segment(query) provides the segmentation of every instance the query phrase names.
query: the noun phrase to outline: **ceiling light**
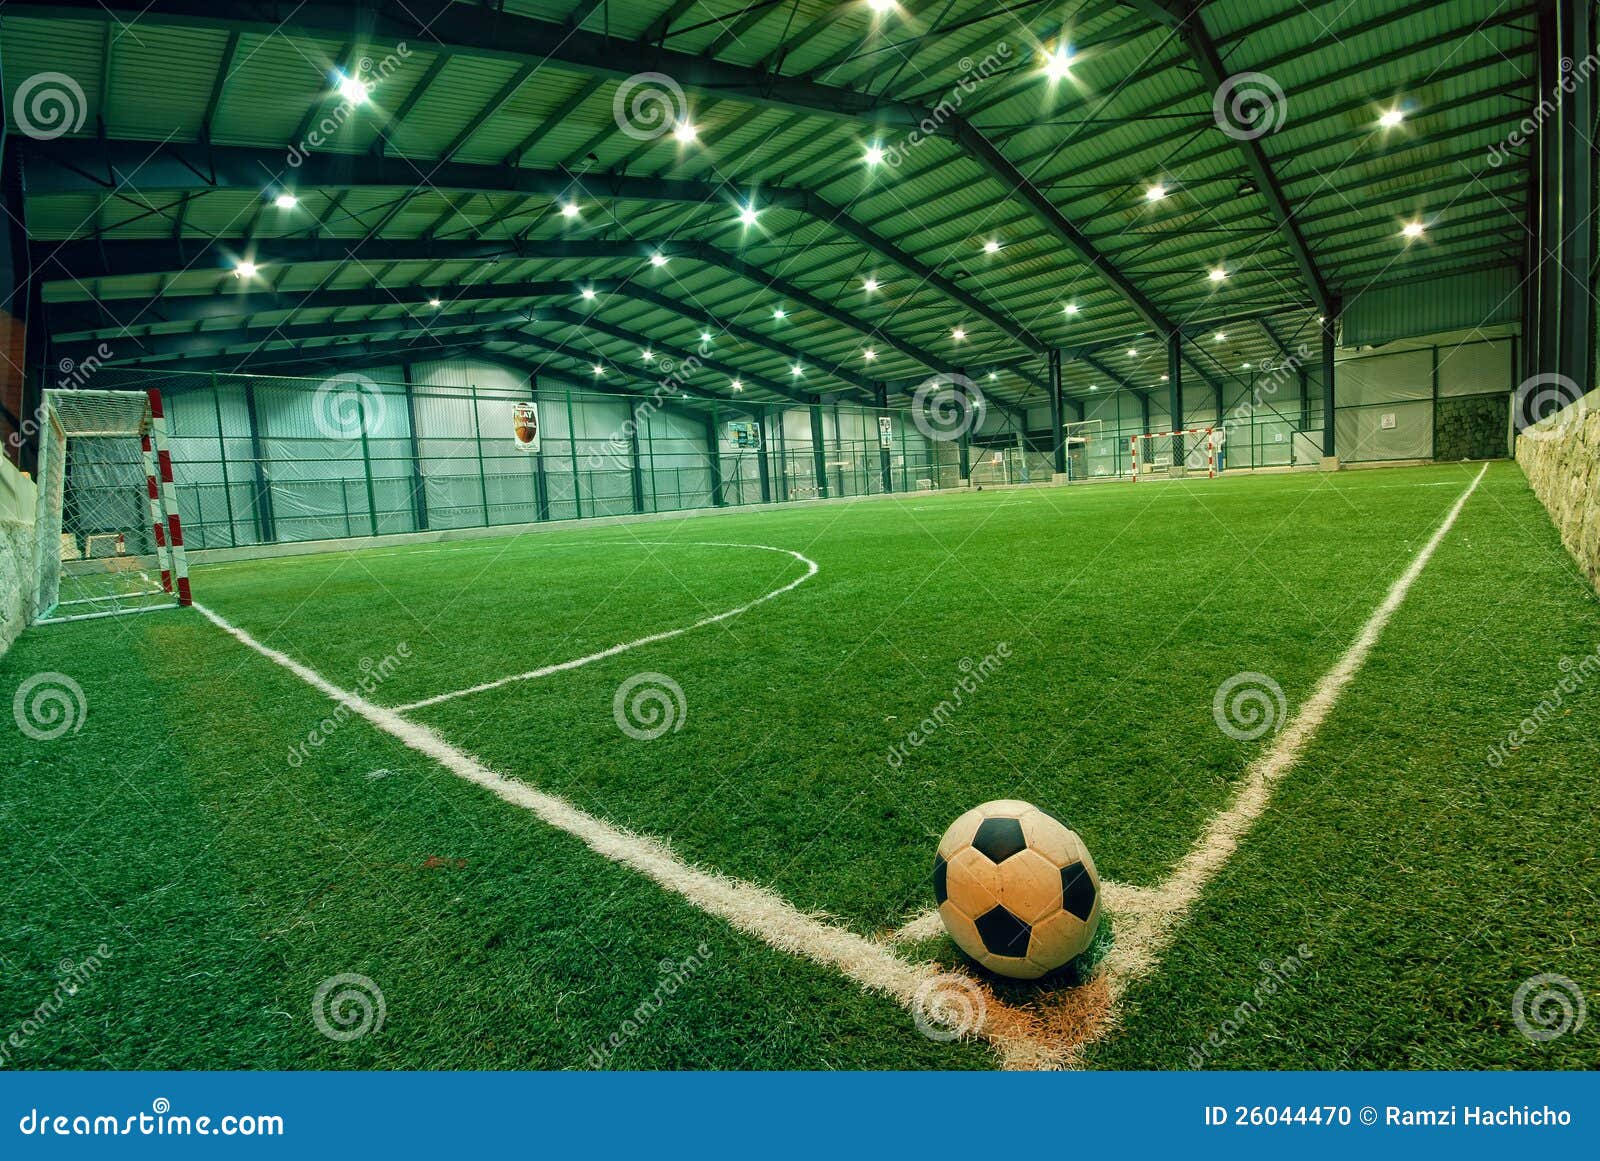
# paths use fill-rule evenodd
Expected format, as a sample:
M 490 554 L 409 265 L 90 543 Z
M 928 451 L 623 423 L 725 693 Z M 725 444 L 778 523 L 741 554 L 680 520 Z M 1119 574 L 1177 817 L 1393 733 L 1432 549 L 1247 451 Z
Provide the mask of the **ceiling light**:
M 653 267 L 662 267 L 666 265 L 668 260 L 661 252 L 656 252 L 651 254 L 650 261 Z
M 863 281 L 863 289 L 869 293 L 875 292 L 879 287 L 879 283 L 876 279 L 868 278 Z
M 876 166 L 884 161 L 884 151 L 878 144 L 874 143 L 868 147 L 865 153 L 865 162 L 869 167 Z
M 275 197 L 274 203 L 278 208 L 286 210 L 295 208 L 298 203 L 298 199 L 294 194 L 287 192 L 282 192 Z
M 562 204 L 561 211 L 562 216 L 570 219 L 577 217 L 580 212 L 580 208 L 575 201 L 569 201 Z
M 234 272 L 236 277 L 245 278 L 252 278 L 258 273 L 258 266 L 253 262 L 241 260 L 235 264 Z
M 1064 308 L 1065 313 L 1069 315 L 1078 315 L 1080 308 L 1076 303 L 1067 303 Z
M 952 330 L 952 337 L 954 341 L 959 342 L 965 340 L 966 336 L 964 329 L 958 327 Z
M 791 366 L 791 376 L 797 378 L 803 376 L 803 367 L 798 363 Z
M 1424 233 L 1425 227 L 1422 221 L 1416 220 L 1404 224 L 1402 231 L 1403 236 L 1407 238 L 1418 238 Z
M 1090 384 L 1089 389 L 1091 391 L 1098 391 L 1098 384 Z
M 998 372 L 992 371 L 988 373 L 987 379 L 992 382 L 998 380 Z
M 874 349 L 869 348 L 863 351 L 863 359 L 870 362 L 876 359 L 877 355 Z
M 1044 71 L 1051 80 L 1059 81 L 1067 78 L 1070 74 L 1074 56 L 1071 46 L 1063 43 L 1052 52 L 1046 54 L 1044 67 Z
M 655 358 L 654 352 L 650 348 L 646 348 L 641 351 L 642 360 L 646 362 L 653 362 Z
M 677 122 L 673 130 L 674 137 L 682 144 L 688 144 L 694 142 L 698 133 L 690 120 L 684 119 Z
M 1161 381 L 1169 381 L 1169 375 L 1165 373 L 1161 374 Z
M 596 293 L 591 287 L 585 287 L 580 290 L 581 299 L 588 300 L 595 299 Z
M 713 340 L 713 334 L 709 331 L 702 331 L 699 336 L 702 343 L 711 343 Z
M 885 14 L 893 10 L 896 7 L 895 0 L 868 0 L 868 5 L 872 11 L 881 14 Z
M 1150 202 L 1155 202 L 1161 200 L 1165 197 L 1167 192 L 1165 186 L 1159 183 L 1155 183 L 1148 187 L 1145 194 L 1146 200 Z
M 730 385 L 731 389 L 736 392 L 742 391 L 744 388 L 741 380 L 737 379 L 732 379 Z
M 751 205 L 747 205 L 742 208 L 739 216 L 742 224 L 748 227 L 756 224 L 758 215 L 756 209 Z
M 432 297 L 427 304 L 431 307 L 436 309 L 442 306 L 442 300 L 436 297 Z
M 340 96 L 351 105 L 359 105 L 364 103 L 368 100 L 369 92 L 369 86 L 357 77 L 348 76 L 340 72 L 337 76 L 337 90 Z
M 1242 369 L 1250 369 L 1251 363 L 1247 361 L 1241 364 Z
M 775 308 L 773 314 L 775 320 L 782 320 L 786 317 L 786 313 L 784 309 L 780 307 L 781 308 Z
M 1219 283 L 1223 281 L 1228 277 L 1227 272 L 1224 268 L 1219 266 L 1210 270 L 1208 274 L 1210 281 Z
M 1398 108 L 1393 108 L 1386 111 L 1381 115 L 1379 123 L 1382 128 L 1393 128 L 1398 126 L 1403 122 L 1405 115 L 1403 111 Z
M 1216 342 L 1222 342 L 1226 340 L 1226 333 L 1222 331 L 1215 332 L 1214 338 Z
M 998 252 L 1001 248 L 1000 243 L 995 240 L 989 240 L 984 243 L 983 249 L 985 253 L 992 254 Z
M 1132 358 L 1137 357 L 1138 353 L 1137 348 L 1129 348 L 1127 352 L 1128 357 Z
M 604 374 L 604 366 L 598 363 L 593 365 L 592 370 L 594 375 L 598 377 Z

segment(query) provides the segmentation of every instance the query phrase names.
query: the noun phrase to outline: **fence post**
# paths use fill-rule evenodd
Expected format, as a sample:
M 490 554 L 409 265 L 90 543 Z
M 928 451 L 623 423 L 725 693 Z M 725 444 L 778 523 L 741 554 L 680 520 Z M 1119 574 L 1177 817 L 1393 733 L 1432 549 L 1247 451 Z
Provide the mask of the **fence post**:
M 276 542 L 274 513 L 271 492 L 264 465 L 264 450 L 260 433 L 260 427 L 253 380 L 246 378 L 244 382 L 244 396 L 252 453 L 256 489 L 252 502 L 259 543 L 272 543 Z
M 357 394 L 359 425 L 359 437 L 363 462 L 365 486 L 368 508 L 370 534 L 374 536 L 378 535 L 375 491 L 373 481 L 364 393 L 358 389 Z
M 814 475 L 817 494 L 818 498 L 827 498 L 828 494 L 824 440 L 824 425 L 820 402 L 809 406 L 812 441 Z
M 717 405 L 713 402 L 706 416 L 705 436 L 707 448 L 707 461 L 709 472 L 710 497 L 712 506 L 717 507 L 725 506 L 720 455 L 720 441 L 718 427 L 718 414 Z
M 413 513 L 417 531 L 426 531 L 429 526 L 427 503 L 421 457 L 414 389 L 412 365 L 408 362 L 402 364 L 407 410 L 409 445 L 411 457 L 413 486 Z
M 486 476 L 483 452 L 477 393 L 475 385 L 469 384 L 469 399 L 472 415 L 476 461 L 479 473 L 480 499 L 483 512 L 483 526 L 489 527 L 489 511 L 487 499 Z
M 230 547 L 237 547 L 234 511 L 231 495 L 231 486 L 227 463 L 227 452 L 223 426 L 223 418 L 220 403 L 220 393 L 216 373 L 210 377 L 218 434 L 219 463 L 222 476 Z
M 569 457 L 573 482 L 575 513 L 576 518 L 582 519 L 582 502 L 577 453 L 577 435 L 575 425 L 571 388 L 564 388 L 566 412 L 568 424 Z

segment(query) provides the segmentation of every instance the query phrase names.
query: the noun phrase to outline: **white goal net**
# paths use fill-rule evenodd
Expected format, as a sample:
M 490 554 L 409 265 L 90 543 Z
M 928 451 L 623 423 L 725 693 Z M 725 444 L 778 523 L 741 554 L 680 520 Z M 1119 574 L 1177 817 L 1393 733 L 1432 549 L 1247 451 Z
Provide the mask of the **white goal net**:
M 1130 438 L 1133 480 L 1157 478 L 1214 478 L 1221 472 L 1223 437 L 1219 429 L 1207 428 L 1137 435 Z
M 36 623 L 88 619 L 190 604 L 186 559 L 168 449 L 166 425 L 158 392 L 62 390 L 46 390 L 39 467 Z

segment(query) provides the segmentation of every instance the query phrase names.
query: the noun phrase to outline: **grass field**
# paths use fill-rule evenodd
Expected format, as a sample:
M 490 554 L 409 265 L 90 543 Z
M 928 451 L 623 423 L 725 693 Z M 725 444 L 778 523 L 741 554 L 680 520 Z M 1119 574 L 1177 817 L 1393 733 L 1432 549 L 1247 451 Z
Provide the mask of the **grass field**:
M 1294 715 L 1479 472 L 1459 466 L 1170 484 L 935 495 L 197 567 L 195 599 L 251 637 L 380 706 L 402 707 L 691 625 L 774 594 L 746 611 L 585 664 L 403 711 L 453 747 L 627 832 L 662 839 L 681 862 L 763 887 L 805 914 L 879 944 L 933 904 L 927 876 L 938 836 L 955 816 L 987 798 L 1028 798 L 1071 822 L 1115 884 L 1152 888 L 1188 851 L 1274 736 L 1240 739 L 1218 727 L 1212 698 L 1233 674 L 1265 675 Z M 3 819 L 11 865 L 0 915 L 0 1022 L 27 1030 L 8 1067 L 544 1067 L 969 1068 L 1000 1062 L 984 1040 L 931 1041 L 901 1005 L 809 955 L 780 951 L 451 772 L 358 715 L 334 721 L 328 696 L 187 610 L 35 629 L 0 662 L 0 691 L 45 671 L 69 676 L 84 693 L 77 731 L 40 741 L 8 727 Z M 1360 671 L 1253 829 L 1083 1062 L 1108 1068 L 1255 1067 L 1592 1067 L 1600 1056 L 1599 1020 L 1552 1041 L 1529 1040 L 1512 1022 L 1513 994 L 1540 972 L 1600 986 L 1600 867 L 1593 856 L 1600 691 L 1580 685 L 1497 766 L 1486 756 L 1600 645 L 1600 608 L 1514 465 L 1492 465 Z M 311 1017 L 318 984 L 348 972 L 382 988 L 382 1025 L 353 1040 L 324 1036 Z M 672 727 L 651 739 L 615 704 L 619 687 L 640 673 L 668 679 Z M 35 1018 L 63 968 L 95 954 L 99 967 L 44 1019 Z M 980 667 L 987 675 L 915 745 L 906 737 Z M 943 937 L 892 945 L 910 962 L 961 962 Z M 1297 966 L 1262 1000 L 1263 959 Z

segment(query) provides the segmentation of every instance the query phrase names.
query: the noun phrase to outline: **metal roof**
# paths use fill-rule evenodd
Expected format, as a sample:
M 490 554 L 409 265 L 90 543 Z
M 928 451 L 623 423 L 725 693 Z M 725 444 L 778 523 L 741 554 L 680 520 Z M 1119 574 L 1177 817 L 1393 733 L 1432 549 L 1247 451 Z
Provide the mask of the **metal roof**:
M 906 0 L 884 11 L 859 0 L 509 0 L 499 8 L 441 0 L 220 6 L 207 0 L 57 0 L 0 7 L 0 62 L 12 89 L 46 73 L 66 76 L 71 129 L 58 135 L 5 110 L 22 159 L 27 219 L 55 344 L 106 341 L 118 361 L 197 359 L 218 337 L 247 336 L 214 352 L 278 357 L 406 317 L 422 358 L 432 335 L 485 334 L 485 349 L 585 375 L 595 360 L 642 378 L 641 347 L 705 348 L 696 387 L 727 395 L 730 367 L 791 397 L 908 389 L 934 371 L 1002 372 L 985 390 L 1017 406 L 1042 406 L 1046 349 L 1062 348 L 1068 394 L 1105 388 L 1102 366 L 1136 389 L 1160 389 L 1165 325 L 1196 332 L 1185 377 L 1213 387 L 1314 332 L 1321 284 L 1348 303 L 1371 287 L 1522 260 L 1526 151 L 1495 158 L 1534 101 L 1532 7 L 1484 0 L 1231 0 L 1167 19 L 1168 1 Z M 369 99 L 353 105 L 335 89 L 339 73 L 369 82 Z M 1206 82 L 1208 48 L 1228 76 L 1221 88 Z M 542 289 L 490 298 L 491 283 Z M 670 132 L 679 118 L 693 122 L 692 142 Z M 234 276 L 240 258 L 259 265 L 254 279 Z M 1400 236 L 1408 220 L 1427 224 L 1421 239 Z M 272 292 L 304 295 L 286 310 Z

